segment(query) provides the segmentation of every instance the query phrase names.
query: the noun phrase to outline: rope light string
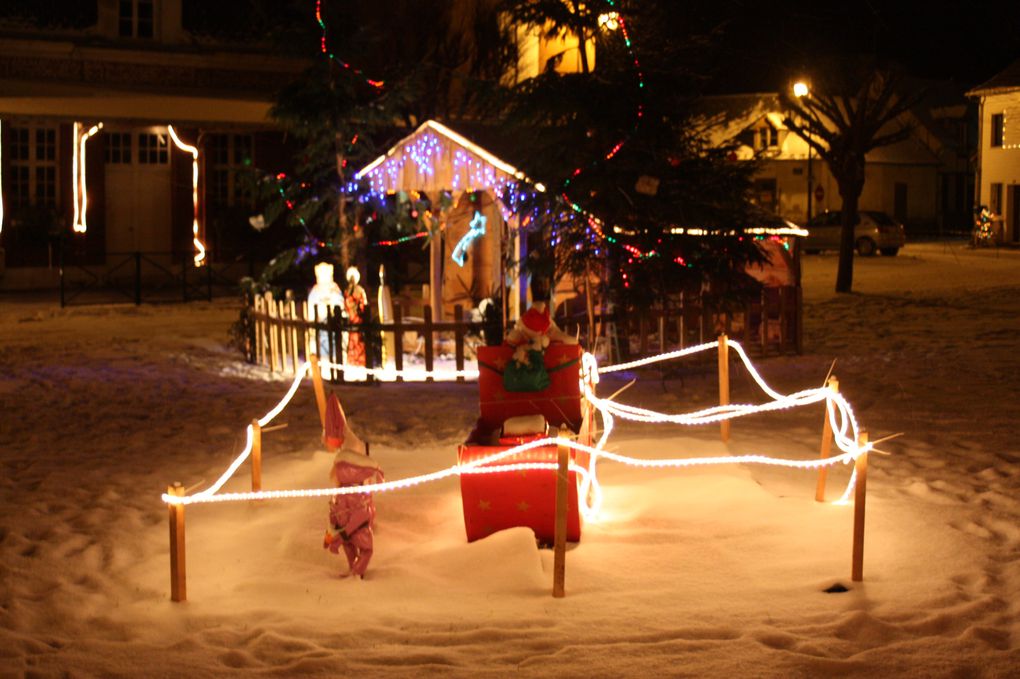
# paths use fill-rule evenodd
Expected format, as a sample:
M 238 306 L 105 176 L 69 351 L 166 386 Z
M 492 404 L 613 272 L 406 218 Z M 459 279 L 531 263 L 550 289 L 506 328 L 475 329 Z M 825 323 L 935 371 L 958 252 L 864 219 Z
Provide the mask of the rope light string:
M 712 407 L 686 413 L 668 414 L 599 398 L 593 393 L 601 373 L 610 373 L 687 356 L 717 347 L 719 342 L 712 342 L 638 361 L 599 368 L 595 357 L 586 352 L 581 361 L 581 391 L 602 419 L 602 432 L 594 447 L 569 439 L 548 437 L 515 446 L 472 461 L 420 475 L 362 486 L 219 493 L 221 489 L 251 454 L 254 435 L 253 426 L 247 425 L 244 448 L 219 478 L 205 490 L 186 496 L 162 494 L 164 503 L 185 505 L 203 503 L 327 496 L 399 490 L 464 474 L 482 474 L 535 469 L 555 469 L 556 463 L 512 462 L 507 459 L 540 447 L 562 445 L 590 456 L 587 469 L 571 461 L 569 468 L 580 476 L 580 509 L 587 521 L 596 518 L 605 497 L 597 476 L 597 462 L 602 459 L 640 468 L 675 468 L 727 464 L 759 464 L 809 470 L 852 462 L 873 448 L 871 443 L 858 444 L 859 427 L 850 404 L 842 395 L 826 386 L 785 395 L 773 390 L 761 377 L 738 342 L 729 339 L 728 345 L 732 347 L 771 401 L 761 404 L 738 404 Z M 604 448 L 618 418 L 640 422 L 704 425 L 760 412 L 768 412 L 822 402 L 826 402 L 826 410 L 839 454 L 820 459 L 798 460 L 756 454 L 649 459 L 608 451 Z M 287 407 L 310 370 L 310 362 L 303 362 L 283 398 L 257 422 L 264 428 Z M 479 371 L 387 371 L 393 373 L 477 377 Z M 856 482 L 855 469 L 843 494 L 832 504 L 847 504 Z M 320 364 L 327 369 L 345 371 L 345 366 L 323 360 Z M 359 369 L 367 373 L 380 374 L 386 371 Z

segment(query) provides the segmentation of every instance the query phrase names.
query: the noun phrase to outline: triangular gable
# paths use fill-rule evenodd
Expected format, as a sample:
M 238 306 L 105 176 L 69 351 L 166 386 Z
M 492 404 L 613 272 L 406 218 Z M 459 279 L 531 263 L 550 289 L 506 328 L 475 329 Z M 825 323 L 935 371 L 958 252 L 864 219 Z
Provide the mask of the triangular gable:
M 430 119 L 356 174 L 354 178 L 367 180 L 372 190 L 382 193 L 396 191 L 415 191 L 434 192 L 448 190 L 456 193 L 473 190 L 492 190 L 499 195 L 508 184 L 531 182 L 522 171 L 445 126 Z M 535 188 L 544 192 L 544 186 L 536 183 Z

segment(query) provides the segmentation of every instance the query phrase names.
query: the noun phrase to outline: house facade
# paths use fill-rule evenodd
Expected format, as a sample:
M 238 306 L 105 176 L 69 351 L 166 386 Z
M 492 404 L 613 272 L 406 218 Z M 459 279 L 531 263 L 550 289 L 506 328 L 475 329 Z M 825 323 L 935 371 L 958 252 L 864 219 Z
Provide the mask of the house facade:
M 979 129 L 978 170 L 976 180 L 976 204 L 986 206 L 993 216 L 992 221 L 993 234 L 998 243 L 1020 244 L 1020 59 L 987 82 L 967 93 L 979 101 Z
M 911 136 L 899 143 L 875 149 L 866 156 L 866 176 L 859 209 L 885 212 L 905 225 L 909 233 L 938 233 L 966 228 L 970 218 L 972 176 L 968 159 L 968 111 L 965 101 L 950 101 L 910 115 Z M 717 146 L 734 144 L 734 160 L 759 160 L 760 169 L 754 180 L 754 200 L 762 207 L 798 224 L 806 224 L 812 217 L 826 210 L 840 210 L 842 205 L 837 183 L 823 160 L 803 140 L 784 125 L 784 114 L 777 93 L 715 96 L 707 99 L 699 122 L 710 142 Z
M 247 244 L 250 201 L 240 170 L 254 164 L 268 169 L 288 162 L 280 135 L 267 118 L 272 93 L 307 65 L 300 60 L 268 55 L 256 45 L 239 43 L 204 32 L 202 4 L 185 0 L 99 0 L 93 4 L 79 3 L 69 20 L 55 25 L 46 17 L 11 16 L 0 9 L 0 230 L 0 289 L 49 287 L 55 284 L 59 260 L 96 267 L 115 266 L 124 253 L 140 252 L 164 266 L 222 261 Z

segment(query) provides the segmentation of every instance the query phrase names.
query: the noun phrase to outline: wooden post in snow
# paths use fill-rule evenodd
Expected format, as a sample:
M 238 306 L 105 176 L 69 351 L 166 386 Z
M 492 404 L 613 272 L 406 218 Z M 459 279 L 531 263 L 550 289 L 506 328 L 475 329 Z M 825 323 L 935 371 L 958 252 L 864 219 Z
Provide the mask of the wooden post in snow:
M 170 553 L 171 600 L 175 602 L 183 602 L 187 599 L 186 586 L 185 531 L 185 508 L 183 504 L 169 504 L 169 531 Z M 176 482 L 168 487 L 167 494 L 172 496 L 183 497 L 186 491 L 180 482 Z
M 827 399 L 825 407 L 822 438 L 820 448 L 820 459 L 828 458 L 831 454 L 831 447 L 833 436 Z M 821 502 L 825 502 L 825 491 L 827 475 L 827 467 L 824 466 L 819 468 L 819 472 L 816 489 L 816 501 Z M 827 382 L 827 387 L 834 393 L 838 393 L 838 381 L 836 377 L 832 375 Z
M 866 489 L 868 456 L 866 452 L 857 457 L 855 462 L 856 482 L 854 500 L 853 547 L 852 560 L 852 580 L 856 582 L 863 581 L 863 561 Z M 858 436 L 858 446 L 865 446 L 869 440 L 867 431 L 861 431 Z
M 326 404 L 326 400 L 319 362 L 319 357 L 315 354 L 310 355 L 310 368 L 314 391 L 321 425 L 324 431 L 325 424 Z
M 554 539 L 554 565 L 553 598 L 563 598 L 565 594 L 565 559 L 567 524 L 568 483 L 569 477 L 569 448 L 561 443 L 557 448 L 557 458 L 558 464 L 556 477 Z M 561 428 L 559 438 L 564 440 L 567 435 L 565 428 Z
M 729 405 L 730 400 L 730 387 L 729 372 L 728 349 L 728 342 L 726 333 L 719 336 L 718 353 L 719 389 L 719 402 L 721 406 Z M 721 439 L 724 443 L 729 441 L 730 437 L 730 420 L 726 419 L 720 422 Z
M 253 429 L 251 457 L 251 488 L 253 492 L 257 492 L 261 490 L 262 477 L 261 464 L 262 440 L 262 430 L 260 425 L 258 419 L 253 419 L 251 425 Z

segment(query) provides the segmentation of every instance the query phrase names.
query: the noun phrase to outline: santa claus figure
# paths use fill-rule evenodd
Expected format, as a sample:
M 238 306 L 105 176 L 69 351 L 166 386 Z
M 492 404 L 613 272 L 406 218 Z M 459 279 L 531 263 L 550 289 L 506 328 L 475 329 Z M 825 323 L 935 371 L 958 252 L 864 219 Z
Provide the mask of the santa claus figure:
M 549 378 L 544 365 L 544 351 L 552 343 L 577 344 L 576 338 L 563 332 L 552 319 L 549 306 L 551 294 L 551 287 L 548 278 L 536 275 L 532 278 L 530 287 L 532 298 L 532 304 L 507 335 L 505 343 L 514 348 L 513 359 L 504 372 L 504 383 L 508 391 L 536 391 L 546 388 L 549 384 Z

